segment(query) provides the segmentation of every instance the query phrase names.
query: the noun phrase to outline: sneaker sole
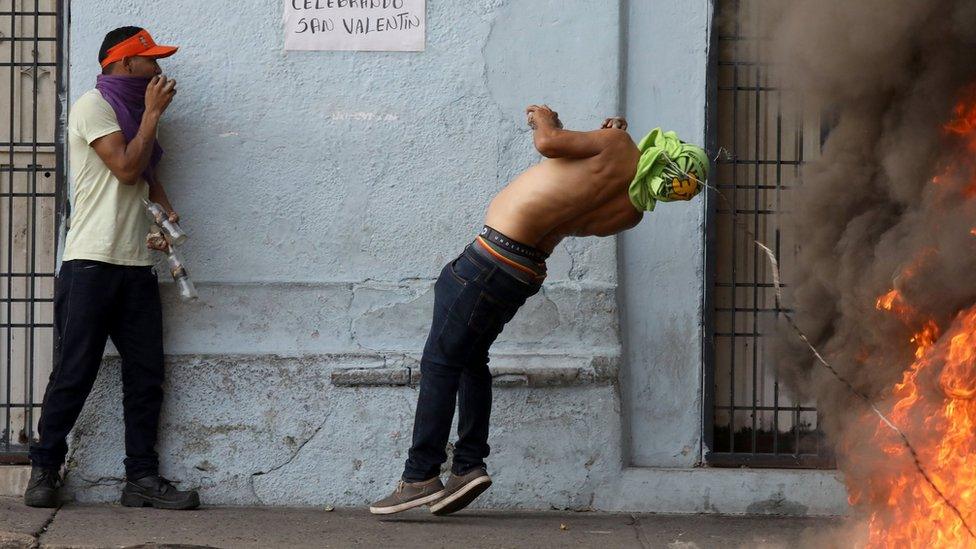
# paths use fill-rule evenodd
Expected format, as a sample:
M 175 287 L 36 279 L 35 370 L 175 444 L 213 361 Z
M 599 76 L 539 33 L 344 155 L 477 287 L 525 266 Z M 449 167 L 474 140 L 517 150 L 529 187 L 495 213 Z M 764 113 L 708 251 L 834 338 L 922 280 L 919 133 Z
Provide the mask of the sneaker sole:
M 371 506 L 369 509 L 371 514 L 378 515 L 383 515 L 394 514 L 424 505 L 437 500 L 443 497 L 446 491 L 442 490 L 428 496 L 393 506 L 387 507 L 377 507 Z
M 120 502 L 122 506 L 139 508 L 150 507 L 165 510 L 192 510 L 197 509 L 200 505 L 198 498 L 183 502 L 177 503 L 160 500 L 146 496 L 137 494 L 123 493 Z
M 440 516 L 447 515 L 461 510 L 466 507 L 491 486 L 492 482 L 489 476 L 484 476 L 476 478 L 454 493 L 435 504 L 431 506 L 430 510 L 432 514 Z

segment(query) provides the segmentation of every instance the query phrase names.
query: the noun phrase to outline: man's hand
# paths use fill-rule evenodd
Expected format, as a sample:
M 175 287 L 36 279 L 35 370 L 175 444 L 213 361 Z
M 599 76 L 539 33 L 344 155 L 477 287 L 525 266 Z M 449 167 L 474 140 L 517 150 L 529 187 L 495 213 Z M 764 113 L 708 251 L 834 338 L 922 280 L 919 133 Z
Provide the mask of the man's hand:
M 626 130 L 628 126 L 627 121 L 622 117 L 610 117 L 605 120 L 600 129 L 608 129 L 613 128 L 617 129 Z
M 563 128 L 562 122 L 559 120 L 558 113 L 554 112 L 551 108 L 546 105 L 539 106 L 537 105 L 530 105 L 526 110 L 528 126 L 535 131 L 541 127 L 554 127 L 559 129 Z
M 172 223 L 178 224 L 180 220 L 180 216 L 175 212 L 171 212 L 171 213 L 167 215 L 165 219 Z M 158 212 L 157 214 L 153 215 L 154 221 L 157 225 L 161 225 L 164 220 L 162 212 Z
M 146 240 L 147 248 L 167 253 L 169 250 L 169 244 L 165 237 L 159 232 L 154 231 L 147 234 Z
M 147 87 L 145 100 L 146 106 L 146 112 L 157 116 L 161 116 L 171 103 L 176 93 L 176 80 L 172 79 L 168 79 L 164 76 L 154 76 Z

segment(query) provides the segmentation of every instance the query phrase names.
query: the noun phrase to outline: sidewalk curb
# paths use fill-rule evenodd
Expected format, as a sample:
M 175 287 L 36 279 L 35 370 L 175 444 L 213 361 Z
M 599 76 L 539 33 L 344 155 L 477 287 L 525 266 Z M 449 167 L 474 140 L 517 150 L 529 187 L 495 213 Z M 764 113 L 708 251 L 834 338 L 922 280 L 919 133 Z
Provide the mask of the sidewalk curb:
M 327 512 L 314 508 L 252 507 L 213 507 L 201 512 L 179 513 L 114 505 L 78 505 L 64 507 L 41 527 L 39 521 L 24 529 L 6 526 L 0 533 L 0 549 L 91 549 L 109 547 L 132 549 L 214 549 L 225 546 L 240 549 L 348 547 L 399 547 L 421 549 L 437 547 L 583 547 L 647 549 L 651 547 L 802 547 L 807 531 L 839 527 L 839 520 L 755 517 L 680 516 L 594 513 L 466 510 L 450 517 L 436 517 L 422 510 L 377 520 L 366 519 L 365 509 L 349 508 Z
M 31 470 L 30 466 L 18 466 L 4 465 L 0 467 L 0 496 L 9 497 L 21 497 L 23 494 L 29 480 Z

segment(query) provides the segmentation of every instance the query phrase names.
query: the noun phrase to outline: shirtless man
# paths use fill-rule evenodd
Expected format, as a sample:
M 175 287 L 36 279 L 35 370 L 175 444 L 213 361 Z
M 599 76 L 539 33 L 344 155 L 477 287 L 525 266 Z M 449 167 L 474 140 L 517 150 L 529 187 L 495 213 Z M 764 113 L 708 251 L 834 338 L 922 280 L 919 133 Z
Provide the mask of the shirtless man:
M 556 245 L 567 236 L 609 236 L 636 226 L 657 200 L 687 200 L 694 196 L 707 176 L 708 162 L 700 148 L 680 142 L 674 134 L 654 131 L 637 146 L 628 135 L 626 120 L 609 117 L 599 130 L 584 132 L 563 130 L 557 114 L 546 106 L 532 106 L 527 109 L 528 124 L 534 131 L 534 145 L 546 159 L 521 174 L 496 196 L 488 208 L 484 229 L 459 257 L 444 267 L 436 283 L 433 321 L 421 360 L 421 382 L 411 446 L 403 475 L 393 493 L 369 507 L 373 514 L 392 514 L 429 503 L 435 515 L 446 515 L 464 508 L 491 485 L 484 460 L 489 454 L 488 436 L 492 397 L 492 377 L 488 368 L 489 348 L 520 307 L 539 290 L 546 275 L 546 260 Z M 459 409 L 458 439 L 454 447 L 452 473 L 445 488 L 439 478 L 456 404 Z

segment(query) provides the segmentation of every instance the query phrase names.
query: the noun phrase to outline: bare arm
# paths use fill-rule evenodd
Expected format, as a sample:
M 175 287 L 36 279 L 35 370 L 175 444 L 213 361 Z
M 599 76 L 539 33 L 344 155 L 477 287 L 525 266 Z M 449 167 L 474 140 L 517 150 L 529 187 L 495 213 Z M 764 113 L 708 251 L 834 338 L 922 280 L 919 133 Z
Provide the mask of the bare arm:
M 122 132 L 115 132 L 95 140 L 91 145 L 101 159 L 121 183 L 128 185 L 135 184 L 148 165 L 152 153 L 159 121 L 175 94 L 175 80 L 168 80 L 164 77 L 155 77 L 149 85 L 146 94 L 146 109 L 143 115 L 138 132 L 132 140 L 127 142 Z
M 134 185 L 148 165 L 153 148 L 154 139 L 157 121 L 148 120 L 144 117 L 139 132 L 133 140 L 127 143 L 122 132 L 116 132 L 100 138 L 93 142 L 92 146 L 100 158 L 120 182 L 126 185 Z M 151 133 L 153 137 L 149 138 L 145 135 Z
M 179 217 L 174 210 L 162 184 L 159 180 L 158 175 L 154 171 L 155 178 L 155 182 L 149 185 L 149 200 L 158 204 L 166 211 L 171 222 L 179 222 Z
M 533 138 L 536 149 L 544 156 L 548 158 L 572 158 L 579 159 L 593 157 L 603 151 L 606 146 L 605 134 L 602 130 L 583 132 L 564 130 L 557 114 L 546 106 L 539 106 L 533 105 L 527 108 L 528 125 L 534 130 Z
M 149 200 L 158 204 L 167 212 L 169 221 L 175 223 L 179 223 L 179 215 L 174 211 L 163 186 L 159 181 L 158 175 L 154 172 L 154 178 L 155 182 L 149 184 Z M 169 242 L 158 233 L 151 233 L 147 237 L 147 247 L 151 249 L 168 252 L 169 248 Z

